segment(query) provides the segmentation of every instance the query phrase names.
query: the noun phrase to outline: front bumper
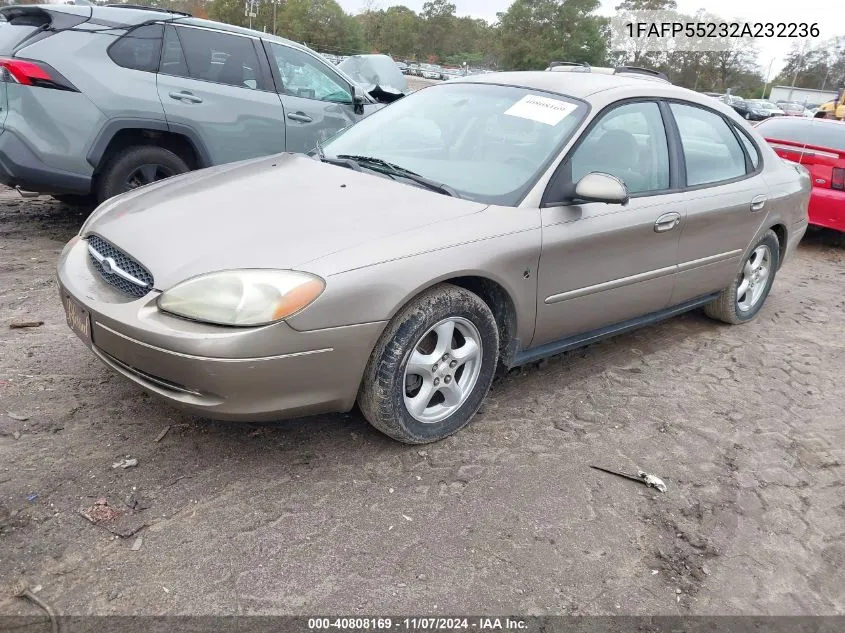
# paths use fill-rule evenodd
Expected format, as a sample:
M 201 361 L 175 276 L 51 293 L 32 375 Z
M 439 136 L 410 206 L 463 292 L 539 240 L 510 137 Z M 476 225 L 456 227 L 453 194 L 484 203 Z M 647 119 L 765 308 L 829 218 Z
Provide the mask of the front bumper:
M 226 328 L 197 323 L 164 314 L 156 308 L 157 290 L 138 300 L 127 297 L 104 282 L 89 262 L 86 241 L 75 238 L 64 250 L 59 262 L 58 279 L 62 301 L 67 295 L 89 312 L 91 339 L 82 339 L 107 366 L 148 391 L 193 414 L 214 419 L 242 421 L 274 420 L 323 413 L 349 411 L 354 404 L 366 363 L 386 323 L 381 322 L 310 331 L 296 331 L 284 322 L 258 328 Z

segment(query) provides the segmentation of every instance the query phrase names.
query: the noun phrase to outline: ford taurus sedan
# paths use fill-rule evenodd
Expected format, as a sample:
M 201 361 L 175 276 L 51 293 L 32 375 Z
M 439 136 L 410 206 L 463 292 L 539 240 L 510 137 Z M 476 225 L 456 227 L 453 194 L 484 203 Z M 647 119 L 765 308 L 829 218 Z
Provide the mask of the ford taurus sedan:
M 716 320 L 741 325 L 759 315 L 779 269 L 805 233 L 811 183 L 806 168 L 785 161 L 727 105 L 660 80 L 628 73 L 539 72 L 476 75 L 429 87 L 401 99 L 333 137 L 310 155 L 286 153 L 176 176 L 108 200 L 92 214 L 62 252 L 57 272 L 69 325 L 101 361 L 136 384 L 196 414 L 219 420 L 265 420 L 351 410 L 356 402 L 369 422 L 392 438 L 411 444 L 443 439 L 468 423 L 484 400 L 498 366 L 515 367 L 699 307 Z

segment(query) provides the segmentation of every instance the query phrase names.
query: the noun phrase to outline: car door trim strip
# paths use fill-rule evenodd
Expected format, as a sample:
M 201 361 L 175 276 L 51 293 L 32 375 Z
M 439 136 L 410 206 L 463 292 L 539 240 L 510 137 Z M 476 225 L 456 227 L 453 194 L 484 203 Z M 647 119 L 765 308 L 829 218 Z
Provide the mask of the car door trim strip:
M 680 263 L 677 268 L 679 272 L 686 271 L 695 268 L 732 259 L 737 257 L 743 253 L 743 249 L 736 249 L 731 251 L 725 252 L 710 256 Z
M 659 278 L 668 275 L 715 263 L 732 259 L 742 254 L 741 248 L 710 256 L 684 262 L 677 265 L 662 268 L 621 278 L 552 295 L 545 299 L 544 304 L 551 304 L 592 294 L 603 291 L 615 289 L 623 286 Z
M 626 277 L 613 280 L 552 295 L 545 299 L 545 304 L 552 304 L 567 300 L 581 297 L 603 291 L 615 289 L 624 286 L 632 284 L 655 279 L 675 273 L 677 269 L 677 265 L 670 266 L 640 273 Z

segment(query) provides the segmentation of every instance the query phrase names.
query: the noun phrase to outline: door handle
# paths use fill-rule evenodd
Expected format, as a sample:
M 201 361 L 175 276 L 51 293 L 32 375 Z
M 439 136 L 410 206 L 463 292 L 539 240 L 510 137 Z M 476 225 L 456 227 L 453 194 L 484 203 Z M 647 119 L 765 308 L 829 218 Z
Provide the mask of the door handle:
M 654 227 L 655 232 L 665 232 L 674 229 L 680 222 L 681 217 L 679 213 L 675 212 L 672 212 L 661 215 L 655 222 Z
M 297 122 L 308 123 L 312 122 L 313 120 L 311 117 L 302 112 L 292 112 L 287 114 L 287 118 Z
M 752 212 L 756 212 L 763 209 L 767 200 L 767 196 L 762 194 L 753 198 L 751 202 L 750 208 Z
M 177 92 L 174 91 L 169 93 L 169 95 L 172 99 L 191 102 L 192 103 L 202 103 L 203 99 L 187 91 Z

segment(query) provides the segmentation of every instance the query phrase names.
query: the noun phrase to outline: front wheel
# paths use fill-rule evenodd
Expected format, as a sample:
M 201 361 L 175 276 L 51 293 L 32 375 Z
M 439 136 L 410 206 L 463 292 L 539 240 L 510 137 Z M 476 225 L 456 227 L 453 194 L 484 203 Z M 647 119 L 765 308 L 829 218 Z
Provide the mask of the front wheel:
M 705 313 L 712 318 L 731 324 L 745 323 L 754 319 L 762 307 L 771 289 L 780 260 L 780 248 L 776 234 L 770 229 L 764 234 L 747 255 L 741 270 L 731 285 L 723 291 L 718 298 L 705 306 Z
M 464 427 L 478 410 L 491 385 L 498 360 L 499 335 L 495 320 L 487 304 L 475 294 L 451 284 L 441 284 L 423 293 L 402 309 L 390 323 L 377 344 L 367 365 L 358 398 L 359 407 L 367 420 L 376 428 L 396 440 L 410 444 L 420 444 L 441 440 Z

